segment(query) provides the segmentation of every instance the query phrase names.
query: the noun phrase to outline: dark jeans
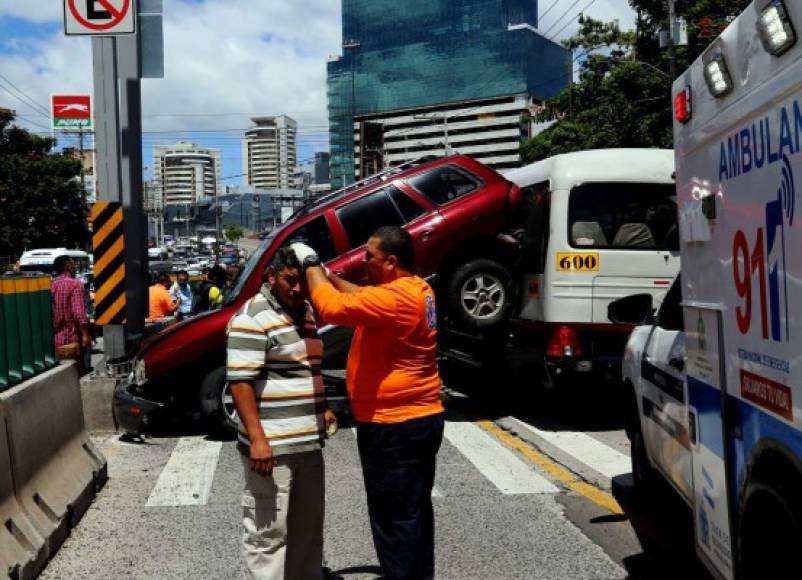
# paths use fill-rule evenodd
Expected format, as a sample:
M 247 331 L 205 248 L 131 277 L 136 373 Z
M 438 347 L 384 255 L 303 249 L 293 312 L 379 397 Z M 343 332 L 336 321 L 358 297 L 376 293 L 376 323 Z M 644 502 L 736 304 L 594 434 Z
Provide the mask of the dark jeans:
M 362 465 L 373 539 L 383 574 L 389 580 L 417 580 L 434 578 L 434 523 L 431 493 L 434 481 L 436 455 L 441 444 L 444 426 L 443 413 L 395 424 L 357 423 L 358 446 Z

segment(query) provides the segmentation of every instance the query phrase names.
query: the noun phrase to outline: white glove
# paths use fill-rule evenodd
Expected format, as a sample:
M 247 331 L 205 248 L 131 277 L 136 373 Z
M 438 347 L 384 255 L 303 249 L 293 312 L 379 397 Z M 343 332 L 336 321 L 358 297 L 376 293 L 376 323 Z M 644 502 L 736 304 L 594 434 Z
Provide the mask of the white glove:
M 295 242 L 290 245 L 290 249 L 294 252 L 297 259 L 302 268 L 314 265 L 320 265 L 320 260 L 314 249 L 307 245 L 299 242 Z

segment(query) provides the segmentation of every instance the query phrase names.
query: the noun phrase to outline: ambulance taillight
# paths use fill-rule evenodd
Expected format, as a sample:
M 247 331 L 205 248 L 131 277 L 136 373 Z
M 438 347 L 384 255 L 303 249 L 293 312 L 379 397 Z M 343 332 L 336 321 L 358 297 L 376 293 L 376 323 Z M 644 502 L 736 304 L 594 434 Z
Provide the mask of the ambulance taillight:
M 793 46 L 796 40 L 796 34 L 783 0 L 764 0 L 757 4 L 759 15 L 757 21 L 757 26 L 764 48 L 773 55 L 779 56 Z
M 688 86 L 677 94 L 674 99 L 674 111 L 676 120 L 684 124 L 691 120 L 692 112 L 691 90 L 689 86 Z

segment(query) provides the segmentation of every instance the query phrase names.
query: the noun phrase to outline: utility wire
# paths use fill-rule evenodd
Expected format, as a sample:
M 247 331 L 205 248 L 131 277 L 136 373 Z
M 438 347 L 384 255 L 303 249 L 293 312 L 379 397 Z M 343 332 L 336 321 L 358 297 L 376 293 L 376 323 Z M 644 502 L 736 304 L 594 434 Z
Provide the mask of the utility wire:
M 558 4 L 559 4 L 560 0 L 556 0 L 539 16 L 538 20 L 542 19 L 543 18 Z
M 567 15 L 573 10 L 573 8 L 582 0 L 575 0 L 568 9 L 561 14 L 557 19 L 553 21 L 549 28 L 543 32 L 543 36 L 548 36 L 549 32 Z
M 578 17 L 591 7 L 595 2 L 597 0 L 591 0 L 575 17 L 570 20 L 559 30 L 555 33 L 553 37 L 548 40 L 553 40 L 557 38 L 562 31 L 568 26 L 573 23 L 574 19 Z
M 40 111 L 49 116 L 49 110 L 39 104 L 29 95 L 23 91 L 18 87 L 4 75 L 0 74 L 0 79 L 2 79 L 16 91 L 27 99 L 29 103 Z

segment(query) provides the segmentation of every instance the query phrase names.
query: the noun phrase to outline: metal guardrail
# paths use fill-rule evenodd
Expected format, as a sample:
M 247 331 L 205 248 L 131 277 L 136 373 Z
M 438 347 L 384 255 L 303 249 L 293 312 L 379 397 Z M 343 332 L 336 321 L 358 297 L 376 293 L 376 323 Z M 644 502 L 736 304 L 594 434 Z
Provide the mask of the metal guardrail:
M 49 276 L 13 277 L 0 276 L 0 347 L 0 391 L 5 390 L 27 379 L 56 365 L 52 317 L 51 280 Z

